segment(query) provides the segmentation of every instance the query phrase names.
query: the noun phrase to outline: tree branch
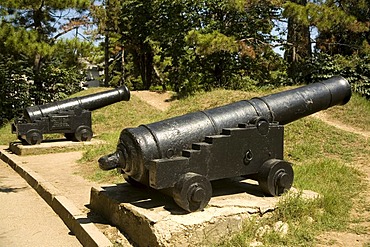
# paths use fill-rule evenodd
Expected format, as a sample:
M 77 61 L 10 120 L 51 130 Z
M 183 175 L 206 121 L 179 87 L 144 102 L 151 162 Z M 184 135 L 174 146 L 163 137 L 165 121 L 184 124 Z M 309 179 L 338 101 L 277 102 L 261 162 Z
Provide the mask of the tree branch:
M 61 32 L 57 34 L 51 39 L 53 43 L 61 36 L 67 33 L 80 27 L 81 26 L 72 26 L 68 28 L 66 28 Z

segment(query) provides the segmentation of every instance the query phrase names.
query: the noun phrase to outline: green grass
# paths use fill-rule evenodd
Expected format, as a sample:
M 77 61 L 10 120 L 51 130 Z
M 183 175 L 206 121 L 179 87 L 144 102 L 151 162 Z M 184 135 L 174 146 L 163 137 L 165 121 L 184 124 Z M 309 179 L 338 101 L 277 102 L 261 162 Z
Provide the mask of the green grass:
M 17 141 L 17 137 L 13 134 L 11 132 L 11 123 L 9 122 L 10 123 L 5 123 L 0 129 L 0 145 L 9 145 L 9 142 L 12 142 Z
M 349 224 L 362 220 L 349 217 L 351 210 L 370 210 L 369 206 L 363 203 L 361 189 L 365 186 L 363 176 L 357 168 L 362 165 L 368 165 L 370 158 L 370 138 L 366 139 L 362 136 L 346 132 L 328 125 L 313 117 L 307 117 L 287 125 L 285 129 L 285 159 L 292 163 L 295 173 L 294 187 L 300 190 L 312 190 L 320 193 L 321 197 L 314 200 L 307 200 L 298 195 L 289 193 L 281 198 L 278 209 L 268 217 L 255 217 L 246 221 L 243 231 L 239 234 L 219 244 L 218 246 L 247 246 L 254 241 L 262 242 L 266 246 L 311 246 L 315 245 L 317 237 L 322 232 L 332 230 L 339 231 L 366 232 L 366 229 L 359 227 L 350 228 Z M 92 180 L 100 182 L 122 182 L 122 176 L 115 171 L 104 172 L 99 169 L 97 163 L 98 158 L 115 151 L 119 136 L 122 129 L 149 123 L 194 111 L 207 109 L 246 99 L 271 93 L 266 91 L 252 92 L 217 90 L 209 93 L 200 93 L 188 98 L 173 102 L 169 110 L 162 112 L 135 97 L 128 102 L 120 102 L 93 112 L 93 128 L 96 138 L 105 141 L 104 145 L 89 146 L 85 148 L 84 153 L 78 173 Z M 348 105 L 332 108 L 326 111 L 327 117 L 364 131 L 370 131 L 370 102 L 355 95 Z M 283 221 L 289 225 L 289 232 L 285 237 L 273 231 L 269 231 L 261 237 L 257 230 L 267 225 L 272 228 L 276 221 Z M 15 138 L 10 132 L 10 127 L 6 125 L 0 129 L 0 144 L 6 145 Z M 82 92 L 77 95 L 89 94 L 104 89 L 95 89 Z M 273 91 L 280 91 L 284 89 L 280 88 Z
M 331 119 L 348 124 L 349 125 L 361 129 L 365 131 L 370 132 L 370 105 L 369 100 L 367 100 L 363 97 L 359 96 L 358 94 L 354 94 L 351 99 L 349 103 L 345 105 L 331 108 L 326 111 Z

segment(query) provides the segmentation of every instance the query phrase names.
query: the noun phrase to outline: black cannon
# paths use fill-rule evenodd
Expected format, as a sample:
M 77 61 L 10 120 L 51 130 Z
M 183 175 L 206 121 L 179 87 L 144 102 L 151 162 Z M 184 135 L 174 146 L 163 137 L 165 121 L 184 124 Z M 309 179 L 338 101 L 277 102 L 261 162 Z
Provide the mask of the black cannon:
M 68 140 L 81 141 L 90 141 L 93 135 L 91 127 L 91 111 L 95 110 L 120 101 L 128 101 L 130 98 L 130 93 L 126 86 L 119 88 L 86 96 L 68 99 L 43 105 L 32 106 L 25 109 L 21 118 L 17 118 L 12 125 L 12 133 L 16 134 L 18 139 L 31 145 L 40 144 L 43 139 L 43 134 L 58 133 L 63 133 Z
M 124 174 L 126 180 L 134 185 L 143 184 L 171 195 L 179 206 L 190 212 L 203 209 L 208 203 L 212 195 L 212 187 L 210 181 L 227 178 L 238 177 L 248 177 L 258 181 L 260 189 L 266 194 L 276 196 L 291 188 L 294 177 L 292 166 L 289 162 L 283 160 L 283 149 L 284 125 L 303 117 L 336 105 L 341 105 L 347 103 L 351 96 L 351 88 L 347 80 L 341 77 L 334 77 L 328 80 L 299 88 L 249 100 L 245 100 L 208 110 L 196 112 L 154 123 L 133 128 L 124 129 L 121 133 L 116 152 L 100 158 L 99 163 L 101 169 L 106 170 L 117 168 Z

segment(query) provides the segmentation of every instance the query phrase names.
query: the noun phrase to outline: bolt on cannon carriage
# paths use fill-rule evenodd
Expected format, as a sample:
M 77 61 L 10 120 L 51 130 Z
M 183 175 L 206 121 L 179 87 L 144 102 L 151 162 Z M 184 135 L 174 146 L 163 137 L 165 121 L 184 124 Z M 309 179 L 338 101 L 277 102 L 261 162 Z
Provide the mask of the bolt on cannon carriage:
M 12 133 L 17 135 L 18 139 L 31 145 L 39 144 L 42 142 L 44 134 L 57 133 L 63 133 L 68 140 L 80 141 L 90 141 L 93 135 L 92 128 L 91 111 L 122 101 L 128 101 L 130 98 L 130 91 L 124 86 L 119 88 L 86 96 L 73 98 L 42 105 L 31 106 L 25 109 L 21 118 L 17 118 L 12 125 Z
M 116 151 L 99 159 L 99 165 L 101 169 L 106 170 L 117 168 L 123 173 L 127 181 L 133 184 L 142 184 L 161 191 L 172 196 L 177 204 L 185 210 L 191 212 L 203 209 L 208 203 L 212 195 L 212 187 L 210 181 L 241 176 L 257 180 L 262 191 L 268 195 L 277 196 L 291 188 L 294 177 L 292 165 L 283 158 L 284 125 L 301 118 L 336 105 L 342 105 L 348 102 L 351 96 L 351 88 L 347 80 L 341 77 L 334 77 L 328 80 L 298 88 L 250 100 L 245 100 L 208 110 L 195 112 L 154 123 L 125 129 L 121 132 Z

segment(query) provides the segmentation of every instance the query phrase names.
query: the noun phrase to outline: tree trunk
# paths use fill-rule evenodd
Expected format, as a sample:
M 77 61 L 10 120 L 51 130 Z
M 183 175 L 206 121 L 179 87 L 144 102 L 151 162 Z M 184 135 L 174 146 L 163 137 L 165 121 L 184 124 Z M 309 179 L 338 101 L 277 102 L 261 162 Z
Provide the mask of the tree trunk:
M 153 82 L 153 60 L 154 56 L 151 51 L 148 51 L 144 53 L 142 57 L 142 66 L 143 64 L 142 71 L 143 85 L 145 90 L 149 90 Z
M 110 41 L 109 36 L 109 32 L 107 29 L 105 32 L 105 37 L 104 52 L 105 56 L 104 57 L 104 86 L 107 87 L 109 86 L 110 77 L 109 72 L 109 57 L 110 59 L 109 52 L 109 45 Z
M 287 72 L 289 77 L 293 79 L 296 83 L 297 75 L 300 71 L 301 73 L 299 63 L 305 59 L 312 57 L 312 52 L 309 26 L 302 25 L 292 18 L 288 18 L 288 30 L 287 41 L 289 45 L 288 49 L 285 52 L 285 58 L 288 63 L 288 67 Z M 306 5 L 308 0 L 295 0 L 294 2 L 301 5 Z
M 158 69 L 155 65 L 153 65 L 153 69 L 155 74 L 160 82 L 162 87 L 162 91 L 165 92 L 167 91 L 167 89 L 165 81 L 162 77 Z
M 34 79 L 35 91 L 34 96 L 36 105 L 42 104 L 42 91 L 44 91 L 42 78 L 40 76 L 40 71 L 41 67 L 42 57 L 40 53 L 36 53 L 34 59 L 33 70 L 34 76 L 33 81 Z M 37 42 L 41 42 L 44 34 L 43 33 L 42 27 L 43 9 L 43 1 L 41 5 L 38 9 L 37 9 L 33 11 L 33 16 L 32 16 L 34 24 L 34 27 L 38 34 L 37 38 Z
M 153 63 L 154 55 L 151 48 L 148 44 L 142 44 L 136 47 L 135 47 L 133 51 L 132 52 L 134 64 L 134 76 L 138 78 L 139 77 L 141 77 L 142 84 L 142 88 L 138 87 L 138 85 L 133 85 L 136 90 L 140 89 L 149 90 L 153 82 L 153 73 L 154 75 Z
M 40 76 L 41 59 L 41 55 L 40 54 L 36 54 L 34 59 L 33 74 L 33 79 L 35 87 L 34 98 L 35 100 L 35 104 L 38 105 L 42 104 L 42 99 L 41 94 L 42 96 L 42 91 L 44 91 L 42 83 L 42 79 Z
M 125 84 L 125 48 L 122 44 L 121 47 L 121 78 L 119 83 L 120 85 L 118 86 L 121 86 Z
M 105 10 L 108 21 L 106 23 L 105 31 L 104 56 L 104 86 L 107 87 L 109 86 L 110 79 L 109 70 L 109 60 L 110 56 L 109 52 L 110 40 L 110 35 L 109 31 L 110 27 L 110 2 L 111 1 L 107 0 Z

